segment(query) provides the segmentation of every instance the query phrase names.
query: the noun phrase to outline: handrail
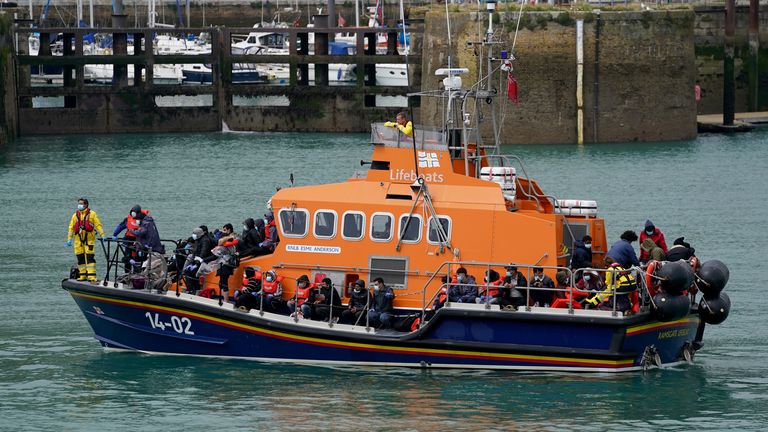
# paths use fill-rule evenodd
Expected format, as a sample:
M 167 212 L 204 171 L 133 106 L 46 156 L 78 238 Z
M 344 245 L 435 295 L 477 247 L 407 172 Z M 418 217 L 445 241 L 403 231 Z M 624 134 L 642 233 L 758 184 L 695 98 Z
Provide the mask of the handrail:
M 633 291 L 618 293 L 616 284 L 619 273 L 610 269 L 584 268 L 575 270 L 567 267 L 557 266 L 547 266 L 536 264 L 501 263 L 489 262 L 465 261 L 443 261 L 425 283 L 422 292 L 421 327 L 426 323 L 427 310 L 432 308 L 434 302 L 444 288 L 446 289 L 452 286 L 473 286 L 482 289 L 496 288 L 501 290 L 506 289 L 502 286 L 495 286 L 486 282 L 473 284 L 455 283 L 448 282 L 441 284 L 427 301 L 427 291 L 430 284 L 448 266 L 448 272 L 444 274 L 450 277 L 450 266 L 465 267 L 484 267 L 488 269 L 495 267 L 507 267 L 511 265 L 525 269 L 528 282 L 527 286 L 521 288 L 526 288 L 526 310 L 531 311 L 530 300 L 531 287 L 536 290 L 568 293 L 568 313 L 574 313 L 574 289 L 576 289 L 576 282 L 581 279 L 579 275 L 588 272 L 596 272 L 600 281 L 606 279 L 598 275 L 611 273 L 610 285 L 612 289 L 610 292 L 613 317 L 618 315 L 616 303 L 619 295 L 628 295 L 634 292 L 640 293 L 639 302 L 642 309 L 649 304 L 644 294 L 649 292 L 643 276 L 645 272 L 645 266 L 634 266 L 623 270 L 634 275 L 636 287 Z M 547 270 L 566 271 L 568 279 L 566 287 L 536 287 L 531 284 L 531 272 L 533 268 L 540 268 Z M 486 308 L 490 308 L 490 297 L 485 300 Z M 446 291 L 446 303 L 450 303 L 449 293 Z M 604 292 L 607 286 L 601 285 L 602 289 L 598 292 Z

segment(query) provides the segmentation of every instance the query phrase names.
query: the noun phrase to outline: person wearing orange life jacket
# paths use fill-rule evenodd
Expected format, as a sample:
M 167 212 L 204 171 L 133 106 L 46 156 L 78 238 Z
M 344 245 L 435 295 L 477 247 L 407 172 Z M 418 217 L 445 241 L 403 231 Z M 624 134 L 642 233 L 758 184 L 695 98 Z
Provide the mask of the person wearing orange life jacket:
M 77 211 L 72 216 L 68 227 L 67 242 L 67 246 L 72 246 L 74 241 L 74 250 L 78 264 L 78 280 L 85 281 L 96 281 L 95 252 L 95 246 L 96 234 L 103 238 L 104 234 L 101 222 L 96 212 L 90 209 L 88 200 L 81 197 L 78 201 Z
M 312 309 L 311 305 L 315 302 L 317 294 L 317 289 L 316 285 L 310 283 L 308 276 L 302 275 L 297 280 L 296 293 L 294 297 L 287 302 L 288 308 L 292 314 L 296 312 L 297 307 L 300 308 L 300 312 L 303 318 L 310 319 L 312 314 Z
M 485 272 L 484 283 L 478 287 L 479 296 L 475 299 L 476 303 L 481 304 L 489 303 L 490 304 L 501 304 L 502 291 L 500 287 L 503 283 L 503 279 L 501 279 L 499 273 L 492 269 L 490 269 Z
M 263 303 L 264 310 L 273 311 L 277 311 L 280 307 L 282 300 L 282 276 L 278 276 L 274 270 L 270 270 L 263 273 L 261 277 L 261 290 L 258 294 L 260 306 Z
M 130 243 L 135 240 L 136 236 L 131 230 L 137 230 L 140 226 L 140 215 L 149 215 L 149 210 L 143 209 L 137 204 L 132 207 L 126 217 L 117 225 L 113 231 L 112 238 L 113 241 L 118 241 L 118 237 L 122 231 L 126 231 L 124 236 L 125 244 L 125 253 L 123 257 L 124 268 L 127 273 L 131 268 L 130 260 L 139 261 L 138 252 Z

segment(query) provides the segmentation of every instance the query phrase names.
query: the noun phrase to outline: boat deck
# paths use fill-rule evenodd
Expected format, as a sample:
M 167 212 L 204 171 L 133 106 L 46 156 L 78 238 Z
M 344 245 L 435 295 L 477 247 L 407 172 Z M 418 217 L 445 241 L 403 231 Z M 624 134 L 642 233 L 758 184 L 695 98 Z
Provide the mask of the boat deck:
M 749 131 L 757 127 L 763 127 L 768 126 L 768 112 L 748 112 L 744 113 L 736 113 L 734 116 L 734 125 L 723 125 L 723 114 L 717 114 L 697 115 L 698 132 L 717 132 L 721 133 Z

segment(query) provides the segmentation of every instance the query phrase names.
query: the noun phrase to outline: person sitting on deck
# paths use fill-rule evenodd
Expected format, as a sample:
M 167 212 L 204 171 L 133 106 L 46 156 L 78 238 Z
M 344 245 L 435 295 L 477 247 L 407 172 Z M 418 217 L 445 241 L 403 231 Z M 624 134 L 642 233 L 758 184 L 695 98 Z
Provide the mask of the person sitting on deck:
M 233 226 L 228 223 L 221 228 L 217 247 L 211 252 L 218 256 L 218 260 L 219 266 L 216 274 L 219 276 L 220 299 L 220 303 L 229 301 L 229 279 L 232 275 L 239 264 L 236 248 L 239 241 L 233 231 Z
M 403 112 L 399 112 L 396 117 L 396 122 L 385 122 L 384 126 L 396 128 L 406 136 L 413 137 L 413 126 L 412 122 L 407 120 L 406 114 Z
M 645 223 L 644 230 L 640 233 L 639 242 L 641 245 L 648 239 L 649 239 L 660 248 L 665 255 L 668 250 L 664 235 L 661 230 L 656 227 L 652 221 L 649 218 Z M 644 263 L 654 258 L 650 258 L 651 251 L 641 247 L 640 252 L 639 261 Z
M 216 257 L 211 253 L 214 246 L 212 238 L 207 235 L 201 227 L 198 227 L 193 230 L 192 235 L 188 242 L 191 246 L 186 262 L 183 269 L 188 293 L 194 294 L 201 289 L 200 280 L 197 273 L 202 263 L 213 261 Z
M 279 243 L 279 238 L 275 222 L 273 213 L 270 212 L 265 215 L 264 224 L 265 222 L 265 231 L 264 240 L 258 244 L 258 246 L 252 250 L 252 256 L 258 256 L 265 255 L 273 253 L 277 244 Z
M 365 289 L 365 282 L 361 280 L 357 280 L 354 284 L 354 288 L 350 294 L 350 298 L 347 309 L 342 312 L 341 319 L 341 323 L 356 325 L 360 323 L 365 323 L 365 316 L 367 309 L 372 303 L 369 291 Z
M 468 275 L 467 271 L 464 267 L 460 267 L 457 271 L 456 277 L 448 289 L 448 293 L 449 301 L 460 303 L 475 303 L 478 293 L 475 277 Z
M 306 319 L 311 319 L 312 311 L 311 305 L 316 301 L 317 289 L 315 285 L 310 283 L 308 276 L 302 275 L 297 280 L 296 289 L 296 293 L 294 297 L 287 301 L 288 308 L 292 314 L 295 314 L 298 306 L 301 316 Z
M 498 272 L 492 269 L 486 271 L 484 279 L 484 284 L 479 287 L 478 292 L 479 295 L 476 299 L 476 303 L 483 304 L 481 303 L 497 304 L 501 304 L 502 291 L 499 287 L 503 282 Z
M 319 291 L 315 297 L 314 306 L 314 310 L 311 318 L 314 319 L 324 321 L 330 321 L 332 317 L 339 317 L 342 312 L 341 296 L 336 291 L 332 284 L 332 280 L 326 277 L 322 280 Z
M 550 290 L 555 287 L 555 285 L 551 278 L 547 275 L 545 275 L 542 267 L 536 267 L 532 270 L 534 271 L 534 276 L 529 293 L 531 306 L 536 306 L 549 307 L 553 300 L 553 290 Z
M 667 261 L 689 260 L 691 258 L 695 256 L 695 250 L 687 241 L 686 243 L 683 236 L 674 240 L 673 245 L 669 250 L 666 257 Z
M 252 218 L 248 218 L 243 221 L 243 229 L 240 241 L 237 246 L 240 258 L 252 256 L 258 246 L 264 239 L 256 227 L 256 222 Z
M 503 281 L 503 286 L 502 305 L 507 306 L 511 306 L 515 308 L 524 305 L 526 302 L 525 295 L 520 291 L 523 287 L 527 287 L 528 283 L 526 278 L 523 274 L 519 272 L 517 266 L 511 265 L 506 268 L 506 274 Z
M 647 238 L 641 242 L 640 249 L 640 262 L 644 264 L 650 261 L 664 261 L 666 256 L 666 255 L 662 248 L 657 245 L 651 238 Z
M 248 311 L 251 309 L 259 309 L 260 305 L 260 299 L 259 294 L 262 288 L 261 281 L 261 273 L 256 271 L 254 268 L 249 266 L 244 269 L 244 277 L 241 289 L 235 293 L 235 307 L 241 310 Z
M 613 244 L 605 256 L 612 257 L 614 261 L 620 264 L 623 268 L 628 268 L 634 265 L 639 265 L 639 261 L 631 243 L 638 240 L 637 234 L 634 231 L 628 230 L 621 234 L 620 240 Z
M 604 290 L 604 285 L 598 275 L 596 271 L 587 271 L 583 272 L 582 276 L 576 284 L 576 288 L 582 291 L 594 293 Z
M 556 273 L 556 279 L 555 277 L 557 291 L 554 292 L 554 296 L 557 298 L 566 298 L 566 294 L 569 290 L 569 276 L 568 272 L 564 270 L 561 270 Z
M 590 306 L 602 310 L 614 310 L 614 300 L 616 311 L 624 312 L 629 311 L 632 307 L 629 294 L 637 289 L 637 284 L 633 275 L 618 263 L 614 262 L 612 258 L 606 256 L 605 261 L 608 267 L 605 279 L 605 289 L 602 291 L 593 295 L 585 300 L 585 306 Z
M 369 326 L 385 329 L 392 328 L 393 302 L 395 295 L 392 288 L 386 286 L 382 277 L 378 277 L 373 280 L 374 287 L 373 302 L 368 312 L 369 322 Z

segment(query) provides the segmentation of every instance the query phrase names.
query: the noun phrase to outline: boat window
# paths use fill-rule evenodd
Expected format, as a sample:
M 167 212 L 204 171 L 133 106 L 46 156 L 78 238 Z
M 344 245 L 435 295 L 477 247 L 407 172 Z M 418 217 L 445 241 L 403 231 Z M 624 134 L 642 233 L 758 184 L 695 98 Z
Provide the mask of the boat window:
M 279 213 L 280 225 L 282 232 L 285 237 L 303 237 L 307 235 L 308 227 L 308 218 L 309 214 L 306 209 L 281 209 Z
M 330 239 L 334 237 L 336 233 L 336 220 L 337 216 L 335 211 L 331 210 L 319 210 L 315 213 L 314 226 L 314 237 L 325 239 Z
M 444 242 L 450 240 L 451 236 L 451 221 L 449 217 L 445 216 L 437 216 L 437 220 L 434 217 L 430 218 L 428 226 L 428 242 L 434 244 L 440 244 L 441 242 L 440 235 L 438 229 L 437 221 L 438 219 L 445 233 L 448 237 L 446 239 L 442 239 Z
M 347 212 L 343 215 L 342 238 L 345 240 L 360 240 L 364 237 L 365 223 L 365 217 L 363 213 L 357 212 Z
M 369 282 L 379 277 L 384 280 L 385 284 L 393 288 L 402 288 L 406 287 L 408 262 L 407 258 L 385 257 L 370 257 L 370 267 Z
M 392 236 L 392 228 L 393 216 L 388 213 L 374 213 L 374 214 L 371 220 L 371 229 L 370 236 L 372 240 L 385 242 L 391 240 Z
M 410 216 L 410 221 L 408 213 L 400 216 L 400 218 L 398 231 L 401 239 L 407 243 L 416 243 L 421 240 L 422 224 L 421 216 L 415 214 Z

